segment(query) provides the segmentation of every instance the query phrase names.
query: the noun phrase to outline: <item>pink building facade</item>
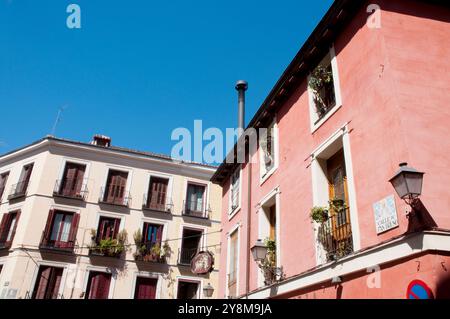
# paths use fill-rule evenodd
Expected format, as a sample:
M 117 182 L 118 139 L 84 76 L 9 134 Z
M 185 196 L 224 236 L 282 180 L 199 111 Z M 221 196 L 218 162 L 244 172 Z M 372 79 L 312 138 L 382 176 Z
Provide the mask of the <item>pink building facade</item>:
M 211 180 L 223 186 L 221 256 L 219 298 L 450 298 L 450 215 L 446 208 L 450 206 L 450 194 L 446 182 L 450 177 L 450 141 L 448 137 L 450 121 L 450 8 L 438 1 L 392 0 L 378 0 L 375 7 L 370 1 L 340 1 L 335 2 L 278 81 L 250 123 L 247 128 L 269 128 L 270 135 L 260 135 L 257 150 L 250 153 L 244 164 L 222 164 Z M 425 173 L 420 207 L 414 215 L 407 215 L 412 210 L 396 193 L 389 181 L 402 161 Z M 269 261 L 272 268 L 281 268 L 276 274 L 264 274 L 249 252 L 258 240 L 266 240 L 266 245 L 273 243 Z M 317 214 L 314 221 L 311 214 L 313 207 Z M 323 221 L 319 218 L 324 210 L 327 214 Z

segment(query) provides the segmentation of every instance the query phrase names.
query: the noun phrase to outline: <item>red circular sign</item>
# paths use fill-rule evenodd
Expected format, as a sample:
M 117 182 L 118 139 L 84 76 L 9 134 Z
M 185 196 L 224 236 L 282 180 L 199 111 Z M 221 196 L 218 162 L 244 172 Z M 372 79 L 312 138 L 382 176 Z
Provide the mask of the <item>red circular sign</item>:
M 413 280 L 408 286 L 406 296 L 407 299 L 434 299 L 432 291 L 426 283 L 420 280 Z
M 202 252 L 197 253 L 193 258 L 191 262 L 191 269 L 192 273 L 197 274 L 206 274 L 212 271 L 214 263 L 214 259 L 211 253 L 209 252 L 202 251 Z

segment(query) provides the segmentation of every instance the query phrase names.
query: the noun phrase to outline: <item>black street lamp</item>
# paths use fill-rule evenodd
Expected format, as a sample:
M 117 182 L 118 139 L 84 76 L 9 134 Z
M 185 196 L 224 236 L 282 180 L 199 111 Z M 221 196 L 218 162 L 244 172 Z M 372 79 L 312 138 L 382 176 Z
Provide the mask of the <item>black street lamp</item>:
M 268 250 L 267 246 L 259 239 L 258 239 L 256 243 L 251 249 L 252 254 L 255 262 L 259 263 L 265 260 Z
M 422 189 L 423 177 L 424 173 L 420 172 L 413 168 L 407 166 L 407 163 L 400 163 L 400 168 L 396 173 L 389 181 L 392 185 L 396 191 L 399 197 L 405 201 L 409 206 L 413 206 L 418 197 L 421 195 Z
M 203 289 L 204 296 L 207 298 L 211 298 L 213 294 L 214 290 L 214 288 L 209 282 Z

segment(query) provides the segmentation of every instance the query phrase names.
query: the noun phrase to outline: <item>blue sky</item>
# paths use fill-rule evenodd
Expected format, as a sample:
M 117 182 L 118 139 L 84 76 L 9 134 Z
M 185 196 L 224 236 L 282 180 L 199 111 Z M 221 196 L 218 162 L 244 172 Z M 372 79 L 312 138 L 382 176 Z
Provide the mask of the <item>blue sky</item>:
M 237 79 L 248 80 L 246 119 L 247 123 L 261 104 L 279 77 L 331 4 L 333 0 L 317 1 L 284 0 L 274 1 L 252 0 L 164 1 L 142 0 L 118 1 L 92 0 L 0 0 L 0 106 L 2 122 L 0 126 L 0 154 L 20 147 L 51 133 L 58 109 L 66 106 L 55 132 L 55 136 L 88 142 L 95 133 L 110 135 L 114 145 L 168 154 L 175 143 L 170 139 L 172 130 L 178 127 L 193 128 L 194 119 L 203 119 L 203 127 L 217 127 L 221 129 L 235 126 L 237 121 L 237 94 L 233 87 Z M 81 29 L 68 29 L 66 25 L 66 6 L 76 2 L 81 8 Z

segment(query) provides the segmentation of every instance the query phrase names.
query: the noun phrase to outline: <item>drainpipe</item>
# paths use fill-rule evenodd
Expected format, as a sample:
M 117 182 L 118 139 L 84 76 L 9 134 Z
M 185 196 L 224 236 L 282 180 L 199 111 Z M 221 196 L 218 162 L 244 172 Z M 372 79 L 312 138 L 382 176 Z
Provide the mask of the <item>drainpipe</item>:
M 248 154 L 247 173 L 247 216 L 246 225 L 247 223 L 246 240 L 246 270 L 245 272 L 246 276 L 245 295 L 247 299 L 249 294 L 250 288 L 250 273 L 251 255 L 250 251 L 251 245 L 250 241 L 251 219 L 251 179 L 252 173 L 251 154 Z M 236 89 L 238 92 L 238 119 L 239 139 L 241 135 L 245 128 L 245 92 L 248 88 L 248 82 L 241 80 L 236 83 Z M 249 151 L 250 153 L 250 146 Z

